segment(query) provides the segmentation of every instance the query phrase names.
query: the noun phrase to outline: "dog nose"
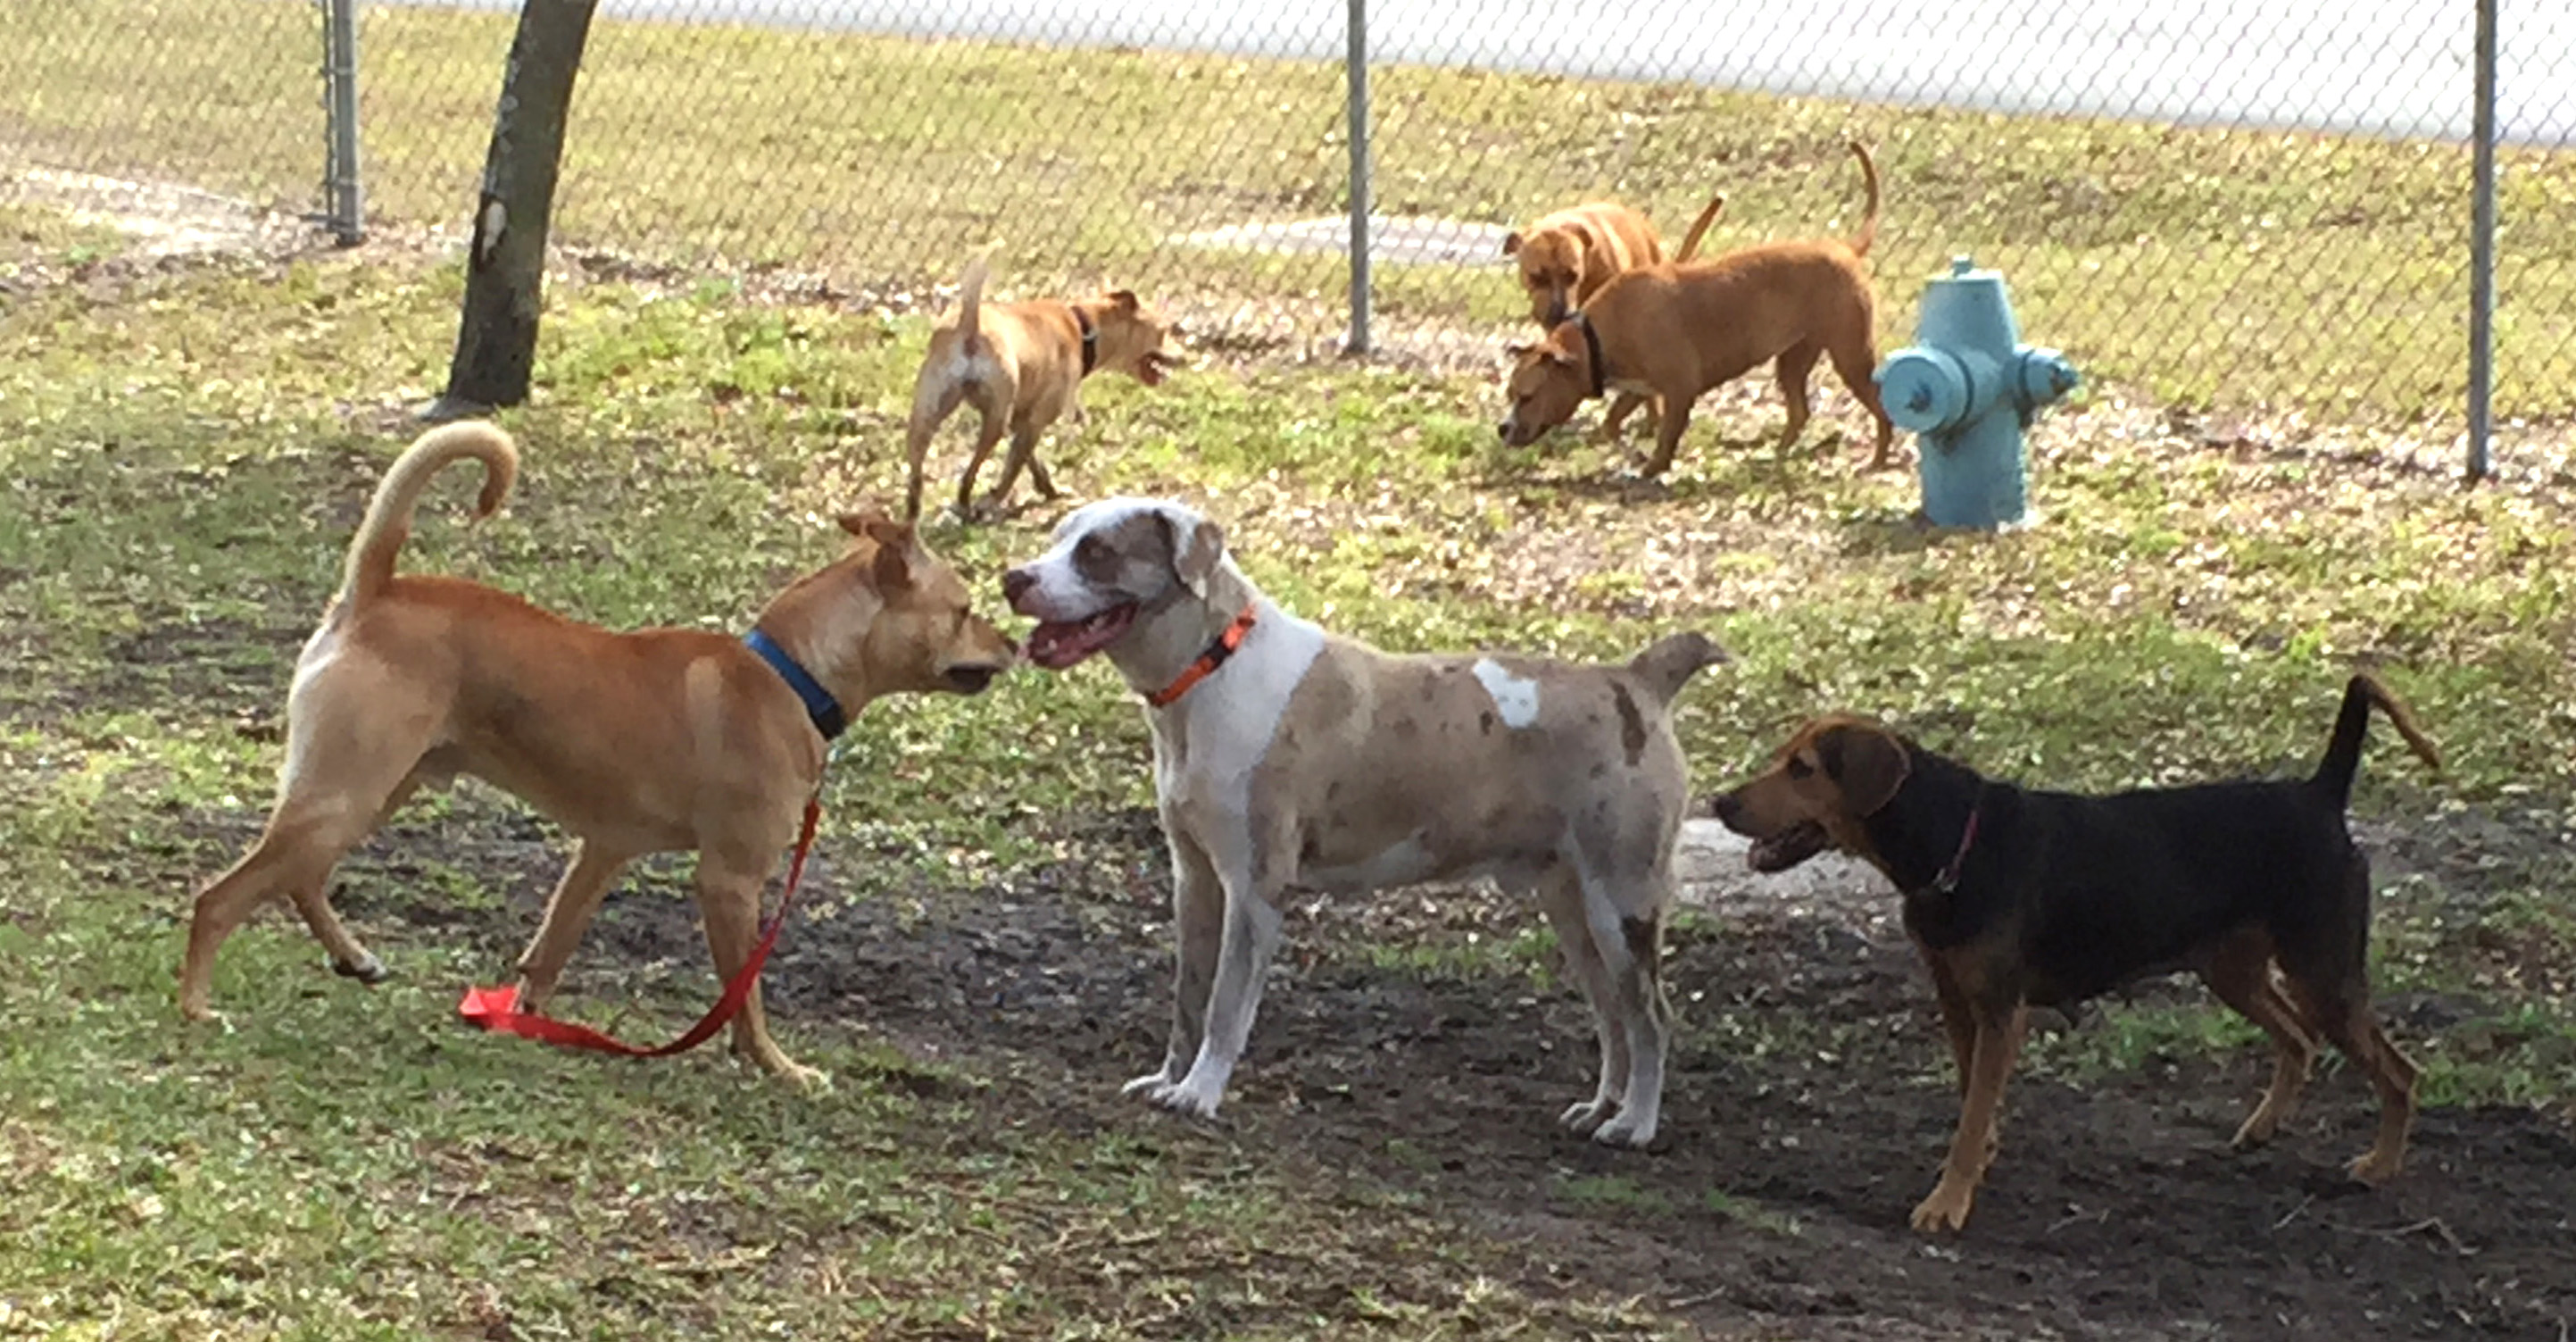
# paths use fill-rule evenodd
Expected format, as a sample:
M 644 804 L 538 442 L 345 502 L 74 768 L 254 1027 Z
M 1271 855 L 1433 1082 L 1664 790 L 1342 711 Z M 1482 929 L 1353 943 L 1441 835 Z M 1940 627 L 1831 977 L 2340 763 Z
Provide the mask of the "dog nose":
M 1740 813 L 1743 804 L 1732 792 L 1715 794 L 1706 799 L 1706 803 L 1712 816 L 1722 822 L 1732 822 Z
M 1016 603 L 1023 594 L 1036 584 L 1036 576 L 1023 569 L 1013 569 L 1005 572 L 1001 579 L 1002 590 L 1007 602 Z
M 1513 426 L 1510 421 L 1506 420 L 1497 426 L 1498 437 L 1506 444 L 1511 442 Z

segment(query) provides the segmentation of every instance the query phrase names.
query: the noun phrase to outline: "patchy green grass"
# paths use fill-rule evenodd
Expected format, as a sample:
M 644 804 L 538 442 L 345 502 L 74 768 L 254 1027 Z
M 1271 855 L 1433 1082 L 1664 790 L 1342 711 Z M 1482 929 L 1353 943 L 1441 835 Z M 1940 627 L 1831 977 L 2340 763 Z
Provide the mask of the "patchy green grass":
M 510 863 L 439 845 L 374 848 L 345 874 L 354 906 L 441 909 L 456 922 L 370 921 L 405 977 L 372 994 L 330 980 L 302 929 L 268 919 L 233 940 L 216 980 L 230 1028 L 182 1030 L 168 1000 L 188 894 L 255 829 L 273 779 L 285 681 L 365 498 L 442 369 L 458 291 L 450 272 L 336 259 L 120 269 L 33 289 L 0 310 L 0 1140 L 0 1332 L 204 1337 L 251 1320 L 295 1336 L 751 1334 L 1028 1337 L 1629 1335 L 1684 1326 L 1620 1287 L 1536 1276 L 1519 1242 L 1361 1171 L 1171 1123 L 1067 1123 L 1008 1057 L 922 1058 L 851 1024 L 787 1015 L 789 1046 L 838 1075 L 829 1097 L 801 1099 L 701 1060 L 623 1068 L 458 1034 L 447 1019 L 457 985 L 488 975 L 554 860 L 537 830 Z M 2570 506 L 2546 494 L 2474 491 L 2360 462 L 2206 450 L 2115 406 L 2045 421 L 2034 482 L 2047 524 L 2009 537 L 1932 536 L 1911 528 L 1906 478 L 1857 474 L 1852 440 L 1782 459 L 1768 447 L 1778 412 L 1747 393 L 1718 397 L 1667 489 L 1624 498 L 1598 446 L 1496 449 L 1482 383 L 1391 372 L 1250 369 L 1091 390 L 1089 424 L 1046 449 L 1070 489 L 1181 494 L 1222 518 L 1247 569 L 1289 606 L 1396 648 L 1489 644 L 1606 657 L 1686 623 L 1717 629 L 1739 658 L 1686 695 L 1680 725 L 1697 777 L 1711 787 L 1749 767 L 1799 716 L 1828 706 L 1892 714 L 1935 745 L 2015 777 L 2092 788 L 2308 764 L 2353 660 L 2380 663 L 2451 757 L 2439 779 L 2381 743 L 2361 777 L 2358 812 L 2418 844 L 2382 902 L 2382 965 L 2396 988 L 2458 1001 L 2459 1027 L 2410 1033 L 2434 1103 L 2566 1104 L 2575 936 L 2559 843 L 2576 781 Z M 897 487 L 901 410 L 924 328 L 820 306 L 751 301 L 719 285 L 557 287 L 534 406 L 511 416 L 527 469 L 501 518 L 460 527 L 461 485 L 441 486 L 403 562 L 494 582 L 590 620 L 731 627 L 786 575 L 828 553 L 830 510 Z M 1143 725 L 1109 675 L 1014 675 L 986 697 L 872 707 L 833 771 L 824 849 L 844 899 L 926 910 L 1008 886 L 1056 856 L 1057 819 L 1129 812 L 1148 801 Z M 1322 971 L 1463 977 L 1526 996 L 1550 959 L 1544 937 L 1395 921 L 1367 943 L 1310 947 Z M 1569 1215 L 1712 1220 L 1792 1239 L 1800 1225 L 1775 1201 L 1584 1167 L 1553 1176 Z M 1775 1001 L 1728 1002 L 1723 982 L 1680 984 L 1686 1042 L 1747 1069 L 1782 1051 L 1831 1057 L 1848 1026 Z M 2206 1010 L 2146 1006 L 2042 1059 L 2078 1078 L 2136 1066 L 2156 1050 L 2250 1051 L 2245 1033 Z M 701 966 L 617 964 L 595 948 L 577 964 L 589 1008 L 643 1038 L 675 1028 L 706 1000 Z M 981 586 L 1041 542 L 1045 516 L 934 539 Z M 407 823 L 499 839 L 517 812 L 476 789 L 407 812 Z M 96 243 L 30 219 L 0 264 Z M 1387 1144 L 1395 1166 L 1438 1170 L 1443 1142 Z
M 1391 66 L 1375 73 L 1375 195 L 1382 211 L 1508 225 L 1577 199 L 1613 193 L 1676 229 L 1716 190 L 1730 198 L 1711 247 L 1853 226 L 1861 192 L 1841 139 L 1874 141 L 1888 186 L 1888 225 L 1874 263 L 1885 291 L 1884 341 L 1910 333 L 1921 280 L 1960 251 L 2006 270 L 2031 338 L 2065 347 L 2094 380 L 2141 389 L 2160 403 L 2284 408 L 2323 418 L 2455 422 L 2464 380 L 2468 153 L 2458 146 L 1887 107 L 1696 89 Z M 685 264 L 829 274 L 849 285 L 949 282 L 974 249 L 998 237 L 1006 293 L 1111 279 L 1190 299 L 1212 331 L 1251 318 L 1235 338 L 1338 330 L 1343 268 L 1331 255 L 1273 257 L 1175 246 L 1173 236 L 1236 223 L 1328 216 L 1344 208 L 1343 84 L 1334 65 L 601 20 L 579 86 L 557 222 L 558 240 Z M 99 0 L 20 8 L 0 108 L 0 147 L 35 162 L 193 183 L 303 211 L 317 198 L 322 141 L 313 10 L 284 0 Z M 463 227 L 478 181 L 511 28 L 510 16 L 389 5 L 364 11 L 362 116 L 369 210 L 384 223 Z M 2563 158 L 2517 150 L 2503 154 L 2498 415 L 2564 417 L 2576 379 L 2576 240 L 2544 224 L 2576 207 Z M 1389 323 L 1505 327 L 1521 318 L 1514 287 L 1496 267 L 1386 265 L 1377 272 Z

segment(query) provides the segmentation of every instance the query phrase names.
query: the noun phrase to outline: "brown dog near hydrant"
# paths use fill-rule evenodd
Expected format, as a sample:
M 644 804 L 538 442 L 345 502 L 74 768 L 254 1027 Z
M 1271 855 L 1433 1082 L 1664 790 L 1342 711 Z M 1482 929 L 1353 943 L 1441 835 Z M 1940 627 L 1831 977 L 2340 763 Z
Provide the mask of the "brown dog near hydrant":
M 264 902 L 281 896 L 294 904 L 343 976 L 378 983 L 387 969 L 343 928 L 327 900 L 332 868 L 414 792 L 470 773 L 518 795 L 573 833 L 579 846 L 518 966 L 521 1008 L 539 1011 L 618 873 L 636 857 L 663 851 L 697 851 L 696 893 L 719 978 L 731 981 L 756 944 L 764 880 L 820 782 L 828 738 L 873 698 L 890 693 L 977 693 L 1016 659 L 1014 644 L 971 610 L 963 580 L 901 524 L 871 510 L 839 519 L 853 540 L 848 553 L 773 597 L 745 638 L 684 628 L 618 633 L 558 617 L 516 596 L 464 580 L 394 573 L 420 495 L 442 467 L 470 458 L 484 468 L 476 516 L 489 516 L 506 497 L 518 464 L 513 441 L 490 423 L 460 422 L 426 432 L 399 457 L 379 487 L 347 553 L 341 587 L 297 660 L 279 797 L 258 845 L 197 897 L 181 978 L 180 1008 L 189 1019 L 207 1018 L 214 958 L 224 939 Z M 799 1082 L 818 1075 L 788 1060 L 768 1034 L 756 983 L 732 1030 L 736 1052 Z
M 1006 432 L 1011 440 L 1000 478 L 981 506 L 982 513 L 997 512 L 1026 468 L 1039 495 L 1052 500 L 1060 494 L 1035 452 L 1037 437 L 1069 411 L 1080 414 L 1080 382 L 1099 368 L 1124 371 L 1149 387 L 1159 385 L 1174 359 L 1164 348 L 1169 324 L 1124 288 L 1081 302 L 1035 301 L 984 307 L 981 301 L 990 259 L 978 256 L 962 278 L 958 319 L 934 331 L 917 379 L 908 431 L 907 521 L 918 520 L 922 500 L 924 459 L 936 430 L 963 404 L 973 404 L 980 416 L 978 436 L 957 488 L 956 507 L 959 517 L 970 519 L 979 511 L 972 497 L 977 473 Z
M 1522 447 L 1568 419 L 1582 402 L 1614 390 L 1653 398 L 1658 410 L 1657 446 L 1641 472 L 1650 479 L 1668 471 L 1698 396 L 1771 360 L 1789 413 L 1781 448 L 1793 444 L 1811 416 L 1808 376 L 1823 357 L 1876 420 L 1875 468 L 1889 464 L 1893 432 L 1873 379 L 1876 363 L 1874 290 L 1862 263 L 1878 232 L 1881 199 L 1877 172 L 1865 147 L 1851 143 L 1867 184 L 1867 207 L 1861 230 L 1847 243 L 1832 239 L 1763 244 L 1700 262 L 1667 262 L 1633 269 L 1615 278 L 1535 346 L 1516 348 L 1508 386 L 1510 407 L 1499 431 L 1505 443 Z

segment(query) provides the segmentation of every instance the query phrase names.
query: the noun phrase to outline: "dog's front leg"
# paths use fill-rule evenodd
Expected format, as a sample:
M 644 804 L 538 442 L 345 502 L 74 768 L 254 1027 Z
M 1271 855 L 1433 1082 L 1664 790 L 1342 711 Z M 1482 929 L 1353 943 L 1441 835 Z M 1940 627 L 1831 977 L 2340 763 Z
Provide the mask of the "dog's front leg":
M 1281 934 L 1283 917 L 1255 883 L 1245 863 L 1219 872 L 1223 887 L 1222 926 L 1199 1049 L 1186 1075 L 1178 1082 L 1156 1089 L 1151 1096 L 1156 1104 L 1193 1116 L 1213 1118 L 1222 1100 L 1232 1072 L 1246 1046 L 1257 1012 L 1267 969 Z
M 1937 1186 L 1915 1209 L 1910 1220 L 1915 1231 L 1929 1233 L 1963 1228 L 1979 1185 L 1995 1151 L 2002 1091 L 2018 1056 L 2026 1027 L 2027 1009 L 2017 1003 L 1999 1018 L 1985 1006 L 1978 1007 L 1973 1055 L 1958 1125 Z
M 1204 849 L 1175 831 L 1169 843 L 1173 866 L 1173 902 L 1176 969 L 1174 1009 L 1165 1059 L 1159 1069 L 1126 1082 L 1123 1094 L 1145 1093 L 1151 1098 L 1182 1080 L 1198 1054 L 1224 926 L 1224 890 Z

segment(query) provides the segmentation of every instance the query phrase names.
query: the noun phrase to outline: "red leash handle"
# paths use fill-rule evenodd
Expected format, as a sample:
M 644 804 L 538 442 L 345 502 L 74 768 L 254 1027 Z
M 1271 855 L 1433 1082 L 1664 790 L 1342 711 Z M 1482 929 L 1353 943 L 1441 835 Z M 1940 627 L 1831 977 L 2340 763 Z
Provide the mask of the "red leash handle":
M 782 929 L 799 888 L 821 813 L 819 798 L 809 799 L 779 906 L 749 958 L 724 989 L 718 1001 L 698 1023 L 678 1039 L 653 1049 L 627 1044 L 590 1027 L 517 1010 L 518 986 L 468 988 L 458 1008 L 459 1017 L 478 1027 L 563 1046 L 647 1058 L 672 1056 L 700 1045 L 727 1026 L 747 1002 Z

